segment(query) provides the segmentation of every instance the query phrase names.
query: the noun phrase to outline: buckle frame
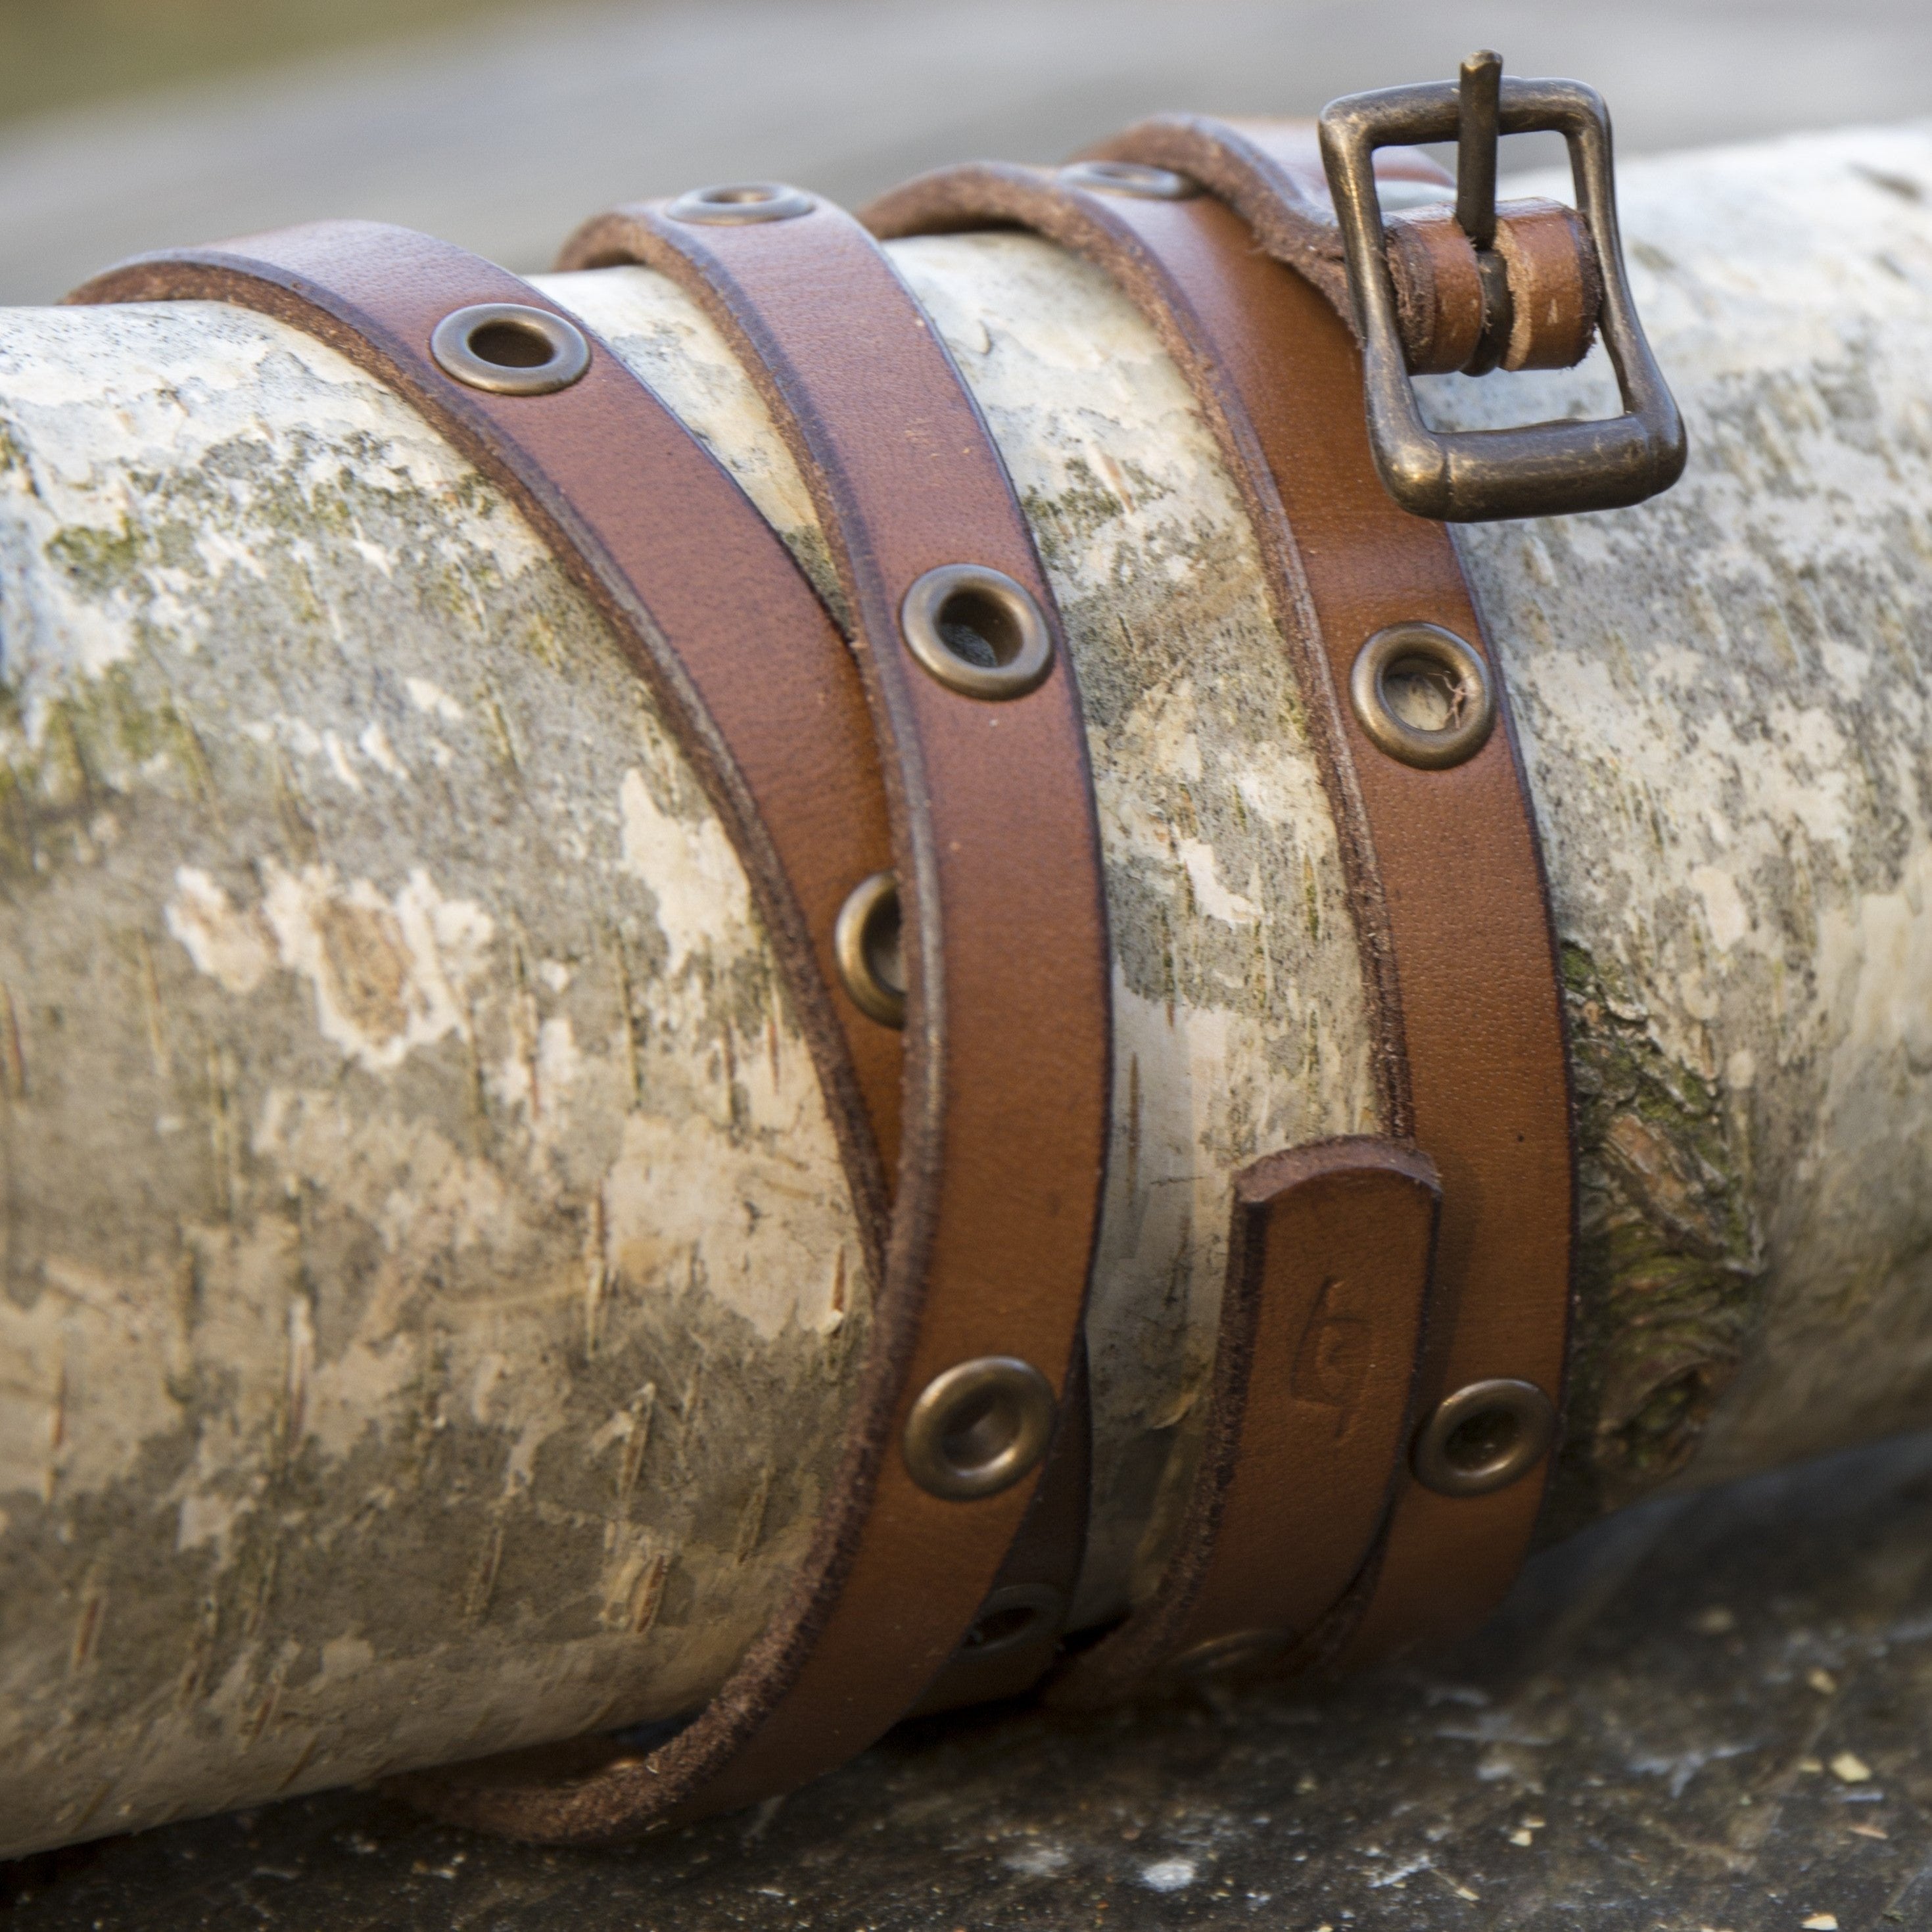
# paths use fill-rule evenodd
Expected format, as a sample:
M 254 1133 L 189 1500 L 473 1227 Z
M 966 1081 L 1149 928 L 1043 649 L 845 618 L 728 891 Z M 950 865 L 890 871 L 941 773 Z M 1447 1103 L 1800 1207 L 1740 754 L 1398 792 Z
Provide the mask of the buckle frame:
M 1493 184 L 1495 134 L 1558 131 L 1568 144 L 1578 209 L 1597 250 L 1604 284 L 1600 328 L 1616 376 L 1624 413 L 1591 422 L 1548 422 L 1514 428 L 1438 433 L 1424 422 L 1403 353 L 1372 167 L 1373 152 L 1386 146 L 1452 141 L 1464 134 L 1463 92 L 1456 82 L 1423 83 L 1348 95 L 1329 104 L 1319 118 L 1320 146 L 1344 244 L 1348 280 L 1363 349 L 1365 399 L 1371 449 L 1386 488 L 1405 510 L 1437 520 L 1474 523 L 1623 508 L 1665 490 L 1682 475 L 1688 452 L 1683 421 L 1636 319 L 1625 274 L 1616 208 L 1610 116 L 1596 90 L 1572 80 L 1503 79 L 1489 134 L 1487 164 L 1472 152 L 1459 154 L 1459 181 L 1471 164 Z

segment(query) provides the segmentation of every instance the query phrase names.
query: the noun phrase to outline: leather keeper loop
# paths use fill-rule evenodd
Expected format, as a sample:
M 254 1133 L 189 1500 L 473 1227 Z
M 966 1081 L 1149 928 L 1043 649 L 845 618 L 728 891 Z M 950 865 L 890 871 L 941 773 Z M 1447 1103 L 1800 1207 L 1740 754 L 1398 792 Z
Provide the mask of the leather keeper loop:
M 1239 216 L 1216 198 L 1157 200 L 1105 194 L 1045 170 L 985 164 L 924 176 L 873 204 L 865 218 L 884 236 L 1021 226 L 1083 255 L 1112 275 L 1145 314 L 1191 386 L 1252 518 L 1278 622 L 1294 658 L 1352 889 L 1388 1136 L 1428 1159 L 1441 1177 L 1440 1226 L 1414 1382 L 1382 1381 L 1376 1480 L 1350 1472 L 1322 1530 L 1321 1603 L 1312 1602 L 1298 1518 L 1288 1513 L 1264 1550 L 1222 1546 L 1215 1522 L 1260 1522 L 1244 1497 L 1254 1480 L 1239 1455 L 1212 1452 L 1258 1430 L 1300 1442 L 1297 1505 L 1320 1508 L 1333 1454 L 1280 1414 L 1292 1382 L 1223 1376 L 1208 1423 L 1210 1454 L 1174 1557 L 1152 1598 L 1068 1670 L 1059 1693 L 1070 1702 L 1111 1695 L 1175 1641 L 1203 1657 L 1366 1655 L 1469 1627 L 1500 1600 L 1527 1548 L 1550 1463 L 1547 1454 L 1491 1493 L 1450 1496 L 1420 1486 L 1409 1474 L 1406 1422 L 1470 1383 L 1507 1378 L 1558 1396 L 1567 1345 L 1574 1193 L 1568 1076 L 1556 962 L 1531 811 L 1503 691 L 1446 528 L 1402 512 L 1381 487 L 1362 419 L 1360 360 L 1348 332 L 1312 285 L 1260 250 Z M 1496 722 L 1478 748 L 1445 767 L 1392 756 L 1371 740 L 1342 696 L 1359 652 L 1378 633 L 1412 625 L 1433 627 L 1487 662 Z M 1182 169 L 1201 158 L 1199 141 L 1181 152 L 1108 143 L 1107 155 Z M 1193 1606 L 1218 1604 L 1239 1627 L 1214 1628 L 1193 1616 Z M 1224 1336 L 1222 1366 L 1245 1358 Z
M 1485 302 L 1476 251 L 1446 206 L 1439 210 L 1420 211 L 1390 223 L 1387 232 L 1392 278 L 1396 292 L 1400 326 L 1409 369 L 1412 374 L 1449 373 L 1462 370 L 1474 355 L 1484 331 Z
M 1316 284 L 1352 331 L 1355 326 L 1340 233 L 1313 123 L 1168 114 L 1144 121 L 1088 151 L 1084 157 L 1166 168 L 1189 176 L 1222 198 L 1250 225 L 1262 249 Z M 1483 323 L 1474 250 L 1454 220 L 1452 178 L 1420 150 L 1392 148 L 1377 155 L 1378 182 L 1442 186 L 1442 210 L 1384 208 L 1387 244 L 1404 350 L 1412 374 L 1460 370 L 1469 360 Z M 1509 369 L 1564 368 L 1582 359 L 1594 339 L 1602 296 L 1602 278 L 1591 238 L 1574 211 L 1534 200 L 1498 206 L 1497 249 L 1505 261 L 1515 320 L 1502 366 Z
M 1512 305 L 1512 327 L 1501 364 L 1506 370 L 1568 368 L 1582 360 L 1592 345 L 1603 294 L 1600 268 L 1593 247 L 1576 211 L 1553 202 L 1531 201 L 1507 204 L 1499 212 L 1496 247 L 1506 266 Z
M 848 214 L 804 196 L 808 206 L 765 222 L 686 221 L 661 203 L 621 209 L 588 224 L 564 251 L 566 268 L 641 261 L 673 277 L 704 305 L 758 382 L 814 496 L 845 595 L 885 768 L 905 981 L 905 1100 L 890 1239 L 872 1323 L 879 1373 L 852 1428 L 854 1454 L 793 1603 L 698 1720 L 646 1756 L 614 1755 L 556 1778 L 490 1769 L 440 1800 L 443 1815 L 550 1841 L 607 1838 L 728 1809 L 793 1788 L 861 1750 L 918 1702 L 976 1628 L 1004 1636 L 999 1604 L 1066 1600 L 1079 1557 L 1085 1457 L 1068 1449 L 1080 1376 L 1080 1334 L 1108 1133 L 1110 970 L 1098 842 L 1078 698 L 1043 572 L 996 449 L 952 360 L 880 250 Z M 990 692 L 933 674 L 902 626 L 910 592 L 935 570 L 958 565 L 980 573 L 933 614 L 935 634 L 973 630 L 994 664 L 1025 659 L 1024 674 Z M 988 1662 L 1036 1677 L 1054 1656 L 1058 1620 L 1036 1615 Z M 1049 1394 L 1060 1422 L 1045 1484 L 1038 1465 L 1042 1402 Z M 985 600 L 1006 585 L 1011 637 Z M 1009 1424 L 1033 1432 L 1024 1451 L 994 1438 Z M 1057 1532 L 1050 1549 L 1025 1533 L 1046 1521 Z

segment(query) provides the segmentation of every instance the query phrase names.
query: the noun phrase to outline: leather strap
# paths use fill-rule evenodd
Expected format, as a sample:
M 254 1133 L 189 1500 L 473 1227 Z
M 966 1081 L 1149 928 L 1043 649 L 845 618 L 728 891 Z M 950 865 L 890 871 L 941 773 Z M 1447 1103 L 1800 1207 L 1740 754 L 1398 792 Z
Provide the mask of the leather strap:
M 1364 643 L 1388 626 L 1418 621 L 1441 626 L 1492 665 L 1447 530 L 1400 511 L 1380 484 L 1366 440 L 1358 358 L 1347 330 L 1312 286 L 1256 247 L 1255 234 L 1220 200 L 1101 194 L 1041 170 L 988 164 L 923 177 L 873 205 L 864 218 L 882 236 L 1013 225 L 1035 230 L 1106 268 L 1143 309 L 1190 384 L 1250 508 L 1282 632 L 1294 654 L 1352 885 L 1390 1135 L 1414 1142 L 1442 1176 L 1441 1223 L 1415 1394 L 1426 1418 L 1453 1391 L 1496 1377 L 1532 1383 L 1554 1400 L 1564 1372 L 1569 1300 L 1574 1197 L 1568 1080 L 1556 961 L 1528 800 L 1499 684 L 1498 722 L 1479 752 L 1448 770 L 1421 770 L 1378 748 L 1342 696 Z M 1528 1544 L 1547 1474 L 1547 1455 L 1516 1482 L 1484 1495 L 1442 1495 L 1396 1469 L 1386 1534 L 1348 1597 L 1354 1658 L 1478 1622 L 1504 1593 Z M 1175 1604 L 1220 1600 L 1222 1575 L 1243 1572 L 1241 1617 L 1256 1615 L 1258 1556 L 1187 1531 L 1153 1601 L 1075 1668 L 1070 1689 L 1114 1681 L 1109 1648 L 1140 1645 L 1139 1619 L 1175 1619 Z M 1268 1545 L 1279 1612 L 1255 1622 L 1294 1630 L 1304 1615 L 1300 1550 L 1283 1538 Z M 1350 1476 L 1334 1541 L 1373 1538 L 1376 1484 Z M 1239 1463 L 1228 1468 L 1222 1520 L 1247 1520 Z M 1249 1382 L 1246 1428 L 1256 1428 L 1255 1404 L 1281 1400 L 1280 1383 Z M 1318 1490 L 1331 1479 L 1333 1448 L 1302 1478 Z M 1210 1429 L 1223 1441 L 1238 1424 L 1217 1414 Z M 1319 1647 L 1332 1652 L 1347 1634 L 1330 1628 Z
M 433 357 L 429 338 L 444 317 L 470 304 L 506 302 L 561 316 L 564 312 L 525 282 L 467 251 L 400 226 L 347 220 L 323 222 L 205 248 L 140 256 L 106 270 L 64 298 L 72 304 L 208 298 L 263 311 L 323 340 L 400 394 L 514 502 L 598 608 L 652 693 L 728 827 L 782 968 L 832 1113 L 877 1279 L 886 1220 L 885 1165 L 897 1152 L 900 1052 L 897 1039 L 831 996 L 836 914 L 854 885 L 890 862 L 884 791 L 858 676 L 840 635 L 783 545 L 728 474 L 613 352 L 569 317 L 590 347 L 587 370 L 571 386 L 544 395 L 494 394 L 453 379 Z
M 1153 1600 L 1084 1659 L 1055 1693 L 1063 1705 L 1108 1702 L 1162 1672 L 1203 1676 L 1272 1663 L 1294 1652 L 1350 1588 L 1379 1531 L 1411 1424 L 1411 1399 L 1441 1190 L 1432 1165 L 1412 1147 L 1369 1136 L 1314 1144 L 1265 1157 L 1239 1174 L 1205 1442 L 1183 1522 L 1182 1541 Z
M 969 1500 L 946 1499 L 920 1486 L 900 1447 L 920 1392 L 964 1361 L 1018 1358 L 1064 1395 L 1076 1364 L 1108 1136 L 1110 972 L 1099 848 L 1078 694 L 1045 578 L 997 451 L 956 368 L 884 256 L 850 216 L 788 190 L 780 219 L 682 218 L 658 203 L 620 210 L 590 223 L 563 252 L 566 268 L 641 260 L 671 275 L 701 301 L 758 382 L 813 494 L 841 579 L 885 760 L 907 968 L 905 1106 L 890 1245 L 876 1323 L 896 1370 L 891 1397 L 869 1420 L 878 1452 L 862 1508 L 846 1510 L 838 1563 L 694 1726 L 646 1757 L 624 1759 L 565 1783 L 516 1784 L 493 1772 L 445 1814 L 544 1838 L 603 1838 L 731 1808 L 794 1786 L 861 1750 L 910 1708 L 972 1628 L 1026 1516 L 1037 1478 Z M 1052 647 L 1043 681 L 1000 702 L 966 694 L 932 671 L 909 640 L 908 598 L 930 572 L 958 565 L 998 572 L 1030 597 Z
M 1166 114 L 1140 122 L 1088 152 L 1091 158 L 1171 169 L 1206 187 L 1242 216 L 1264 250 L 1314 283 L 1352 331 L 1355 326 L 1341 242 L 1313 122 Z M 1500 365 L 1510 370 L 1568 367 L 1581 360 L 1594 340 L 1603 284 L 1593 242 L 1575 210 L 1535 198 L 1498 206 L 1496 247 L 1507 267 L 1511 322 Z M 1388 212 L 1386 226 L 1403 342 L 1413 373 L 1460 370 L 1475 353 L 1482 331 L 1484 304 L 1475 250 L 1447 207 Z M 1378 182 L 1452 186 L 1451 178 L 1420 149 L 1393 148 L 1376 155 Z

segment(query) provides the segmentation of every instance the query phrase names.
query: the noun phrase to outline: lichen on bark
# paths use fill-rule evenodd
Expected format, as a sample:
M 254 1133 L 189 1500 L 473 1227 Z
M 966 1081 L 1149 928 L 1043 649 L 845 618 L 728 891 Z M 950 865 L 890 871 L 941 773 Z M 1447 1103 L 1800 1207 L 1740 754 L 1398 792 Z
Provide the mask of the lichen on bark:
M 1574 1395 L 1558 1523 L 1664 1480 L 1708 1480 L 1924 1420 L 1932 1412 L 1932 445 L 1924 431 L 1932 326 L 1932 138 L 1911 129 L 1840 134 L 1628 165 L 1620 190 L 1636 301 L 1689 426 L 1690 463 L 1672 490 L 1636 508 L 1567 520 L 1465 527 L 1461 549 L 1507 673 L 1541 831 L 1556 926 L 1570 957 L 1586 1194 Z M 1579 369 L 1502 385 L 1434 381 L 1430 404 L 1450 424 L 1606 414 L 1618 406 L 1600 356 Z
M 867 1313 L 860 1246 L 812 1064 L 717 818 L 605 628 L 517 515 L 410 412 L 329 350 L 260 316 L 191 305 L 14 318 L 0 361 L 11 460 L 0 478 L 0 1161 L 7 1206 L 0 1299 L 0 1851 L 692 1706 L 728 1670 L 789 1581 L 817 1515 Z
M 1564 1394 L 1564 1445 L 1544 1530 L 1554 1534 L 1633 1498 L 1686 1466 L 1716 1404 L 1736 1371 L 1759 1308 L 1765 1260 L 1747 1182 L 1748 1150 L 1718 1087 L 1670 1057 L 1650 1033 L 1644 1008 L 1574 940 L 1564 946 L 1562 964 L 1575 1106 L 1579 1187 L 1578 1324 Z

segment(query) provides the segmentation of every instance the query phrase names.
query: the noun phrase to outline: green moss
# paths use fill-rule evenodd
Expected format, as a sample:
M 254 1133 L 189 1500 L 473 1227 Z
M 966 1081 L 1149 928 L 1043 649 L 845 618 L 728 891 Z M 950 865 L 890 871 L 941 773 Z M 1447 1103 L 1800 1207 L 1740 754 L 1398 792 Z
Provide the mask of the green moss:
M 1679 1470 L 1690 1456 L 1718 1396 L 1734 1373 L 1762 1296 L 1762 1256 L 1749 1200 L 1748 1148 L 1712 1083 L 1666 1054 L 1652 1036 L 1645 1014 L 1614 973 L 1573 943 L 1564 946 L 1563 968 L 1576 1096 L 1580 1189 L 1578 1304 L 1565 1407 L 1568 1437 L 1552 1511 L 1562 1527 L 1628 1502 Z

